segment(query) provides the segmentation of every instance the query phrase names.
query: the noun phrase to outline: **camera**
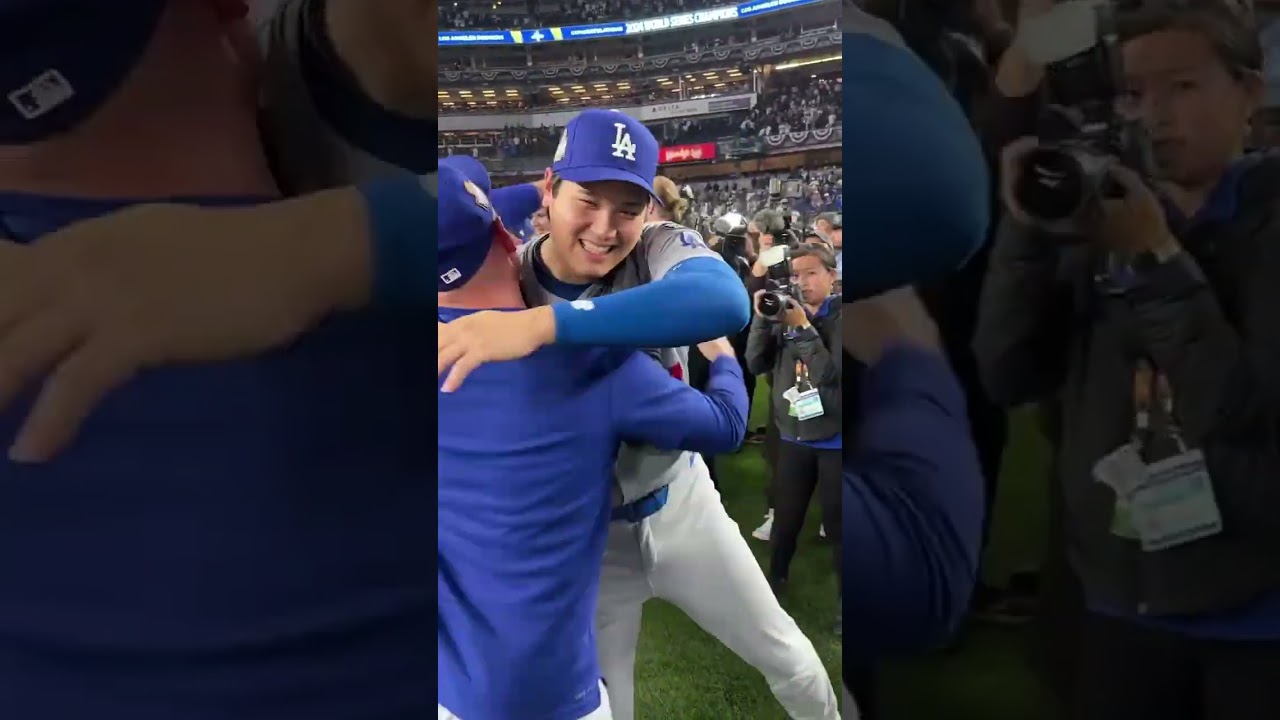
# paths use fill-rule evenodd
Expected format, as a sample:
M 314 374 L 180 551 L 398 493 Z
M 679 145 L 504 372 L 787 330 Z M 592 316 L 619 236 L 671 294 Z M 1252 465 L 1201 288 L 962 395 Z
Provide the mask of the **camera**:
M 730 212 L 714 220 L 711 224 L 712 233 L 721 238 L 718 250 L 723 259 L 742 277 L 750 272 L 751 263 L 746 240 L 748 223 L 747 219 L 739 213 Z
M 1076 0 L 1056 6 L 1028 27 L 1028 51 L 1044 62 L 1046 103 L 1042 106 L 1038 129 L 1039 145 L 1021 159 L 1013 189 L 1013 199 L 1036 226 L 1059 235 L 1080 235 L 1101 217 L 1101 200 L 1121 196 L 1123 191 L 1110 176 L 1110 168 L 1118 162 L 1147 177 L 1151 171 L 1150 144 L 1139 121 L 1122 117 L 1116 107 L 1122 95 L 1123 70 L 1119 49 L 1115 8 L 1109 3 Z
M 762 252 L 759 258 L 766 269 L 765 290 L 759 300 L 759 310 L 762 316 L 770 320 L 777 321 L 781 319 L 792 301 L 798 294 L 792 283 L 791 249 L 788 245 L 779 244 Z
M 772 222 L 767 232 L 773 236 L 775 246 L 783 246 L 793 248 L 798 247 L 801 242 L 801 237 L 795 226 L 799 221 L 799 214 L 793 211 L 777 211 L 772 214 Z

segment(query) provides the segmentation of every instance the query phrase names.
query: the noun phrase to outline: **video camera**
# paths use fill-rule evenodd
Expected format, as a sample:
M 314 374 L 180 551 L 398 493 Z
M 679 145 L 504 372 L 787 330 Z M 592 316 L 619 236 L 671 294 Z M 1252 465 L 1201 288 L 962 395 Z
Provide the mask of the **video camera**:
M 717 218 L 711 222 L 711 229 L 713 234 L 721 238 L 718 249 L 723 259 L 742 277 L 749 273 L 752 262 L 748 252 L 747 237 L 748 220 L 740 214 L 735 212 L 731 212 Z
M 1112 4 L 1095 0 L 1073 0 L 1056 6 L 1023 28 L 1026 50 L 1046 66 L 1045 89 L 1047 102 L 1042 106 L 1038 132 L 1039 145 L 1022 159 L 1013 188 L 1014 199 L 1037 227 L 1060 235 L 1080 235 L 1101 217 L 1101 200 L 1123 196 L 1123 191 L 1110 175 L 1110 169 L 1117 161 L 1143 176 L 1150 176 L 1152 165 L 1149 139 L 1139 121 L 1122 117 L 1116 110 L 1122 92 L 1123 72 L 1116 22 L 1116 9 Z
M 759 300 L 759 310 L 762 316 L 773 321 L 780 321 L 794 297 L 798 299 L 799 295 L 792 283 L 791 247 L 780 243 L 764 251 L 760 256 L 760 261 L 766 267 L 765 290 Z

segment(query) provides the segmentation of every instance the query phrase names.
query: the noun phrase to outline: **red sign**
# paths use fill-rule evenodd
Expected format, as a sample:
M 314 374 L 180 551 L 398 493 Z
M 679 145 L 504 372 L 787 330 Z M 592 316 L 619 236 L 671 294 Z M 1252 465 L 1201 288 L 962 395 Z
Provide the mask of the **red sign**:
M 706 161 L 716 160 L 716 143 L 701 143 L 696 144 L 665 147 L 661 148 L 659 159 L 660 164 Z

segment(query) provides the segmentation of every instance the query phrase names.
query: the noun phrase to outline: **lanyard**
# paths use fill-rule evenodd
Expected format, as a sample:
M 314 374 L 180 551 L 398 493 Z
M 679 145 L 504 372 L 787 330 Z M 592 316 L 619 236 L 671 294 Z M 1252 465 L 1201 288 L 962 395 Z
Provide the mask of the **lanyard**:
M 1165 431 L 1176 444 L 1180 453 L 1184 453 L 1188 450 L 1174 414 L 1174 398 L 1167 376 L 1159 372 L 1147 359 L 1139 359 L 1134 376 L 1134 406 L 1135 410 L 1133 442 L 1137 448 L 1144 449 L 1153 431 L 1151 419 L 1153 406 L 1158 409 L 1165 424 Z

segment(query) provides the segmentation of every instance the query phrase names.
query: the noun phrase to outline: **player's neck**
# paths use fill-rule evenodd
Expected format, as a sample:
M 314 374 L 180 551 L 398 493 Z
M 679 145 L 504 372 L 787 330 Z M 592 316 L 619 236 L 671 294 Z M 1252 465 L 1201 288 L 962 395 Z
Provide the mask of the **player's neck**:
M 550 236 L 535 248 L 544 267 L 558 281 L 572 285 L 587 285 L 592 283 L 596 280 L 590 277 L 579 275 L 573 272 L 568 265 L 556 252 Z
M 527 309 L 527 306 L 520 292 L 518 284 L 514 285 L 505 283 L 498 286 L 477 282 L 478 279 L 473 279 L 462 289 L 445 293 L 438 293 L 438 307 L 465 310 Z
M 256 113 L 236 64 L 230 60 L 219 29 L 209 18 L 191 14 L 188 3 L 172 3 L 173 8 L 162 22 L 149 50 L 124 85 L 89 119 L 69 133 L 50 140 L 23 146 L 0 146 L 0 190 L 81 197 L 148 198 L 183 196 L 258 196 L 278 194 L 258 134 Z

